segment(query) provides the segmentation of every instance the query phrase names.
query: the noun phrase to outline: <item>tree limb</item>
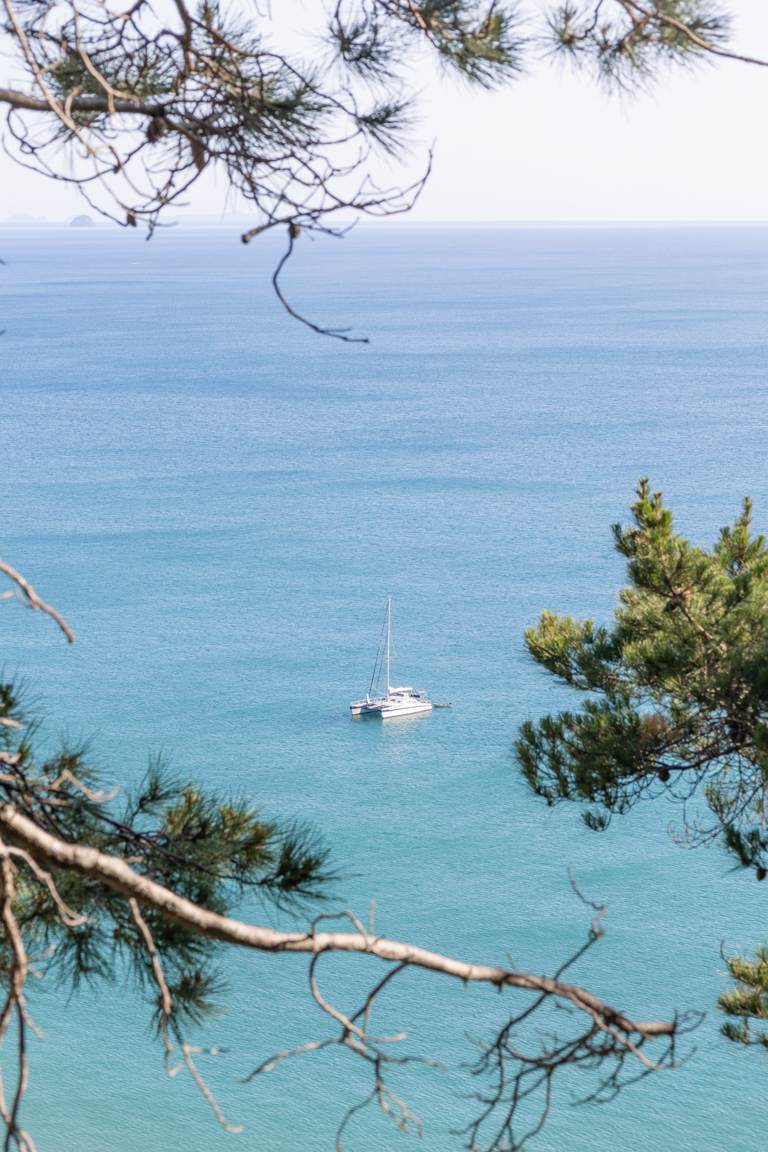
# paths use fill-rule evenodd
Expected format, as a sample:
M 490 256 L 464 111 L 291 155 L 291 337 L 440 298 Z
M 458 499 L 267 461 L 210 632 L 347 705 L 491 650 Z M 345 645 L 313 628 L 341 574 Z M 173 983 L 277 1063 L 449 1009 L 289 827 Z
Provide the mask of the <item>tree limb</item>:
M 31 609 L 42 611 L 53 619 L 70 643 L 74 643 L 75 637 L 73 631 L 58 611 L 43 601 L 23 575 L 6 563 L 0 560 L 0 572 L 4 573 L 17 587 L 23 596 L 26 603 Z
M 165 115 L 165 105 L 157 103 L 147 103 L 138 99 L 115 98 L 111 100 L 106 96 L 86 94 L 72 97 L 67 101 L 67 107 L 70 112 L 91 114 L 98 113 L 117 113 L 152 117 Z M 15 89 L 0 88 L 0 102 L 20 110 L 51 113 L 50 103 L 44 99 Z
M 497 987 L 512 987 L 560 998 L 608 1026 L 615 1026 L 645 1037 L 672 1036 L 676 1029 L 676 1021 L 636 1022 L 611 1007 L 586 989 L 549 977 L 533 975 L 508 968 L 466 962 L 407 943 L 361 932 L 286 932 L 234 919 L 198 906 L 145 876 L 140 875 L 123 860 L 84 845 L 69 844 L 38 827 L 33 821 L 19 813 L 12 804 L 0 805 L 0 827 L 8 841 L 26 850 L 52 867 L 70 869 L 97 880 L 126 897 L 135 897 L 139 902 L 197 934 L 223 942 L 260 951 L 316 954 L 324 952 L 361 953 L 443 974 L 467 982 L 487 983 Z

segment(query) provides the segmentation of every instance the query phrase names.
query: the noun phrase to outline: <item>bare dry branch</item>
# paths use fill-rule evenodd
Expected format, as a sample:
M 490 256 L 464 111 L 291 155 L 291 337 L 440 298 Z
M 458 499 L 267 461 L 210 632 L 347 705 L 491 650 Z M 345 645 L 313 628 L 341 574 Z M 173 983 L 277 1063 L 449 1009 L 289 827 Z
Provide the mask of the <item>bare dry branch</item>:
M 53 619 L 70 643 L 74 643 L 74 633 L 58 611 L 43 601 L 29 582 L 24 576 L 5 562 L 0 560 L 0 572 L 4 574 L 14 583 L 21 594 L 25 602 L 31 609 L 41 611 Z
M 0 1041 L 5 1038 L 12 1016 L 16 1017 L 16 1041 L 18 1064 L 16 1086 L 9 1108 L 3 1095 L 1 1112 L 5 1127 L 4 1152 L 10 1152 L 11 1146 L 16 1146 L 20 1152 L 35 1152 L 34 1144 L 29 1136 L 19 1125 L 19 1110 L 28 1085 L 29 1069 L 26 1040 L 27 1018 L 25 999 L 25 986 L 29 968 L 28 956 L 14 910 L 15 883 L 13 866 L 7 846 L 0 841 L 0 917 L 11 951 L 11 965 L 8 994 L 0 1018 Z

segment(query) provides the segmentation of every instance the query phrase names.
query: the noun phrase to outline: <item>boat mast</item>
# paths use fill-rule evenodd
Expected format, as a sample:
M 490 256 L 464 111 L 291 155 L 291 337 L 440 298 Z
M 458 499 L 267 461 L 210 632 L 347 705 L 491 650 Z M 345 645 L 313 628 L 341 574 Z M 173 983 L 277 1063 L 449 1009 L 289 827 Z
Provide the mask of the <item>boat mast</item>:
M 387 694 L 391 694 L 391 596 L 387 596 L 387 637 L 386 660 L 386 680 Z

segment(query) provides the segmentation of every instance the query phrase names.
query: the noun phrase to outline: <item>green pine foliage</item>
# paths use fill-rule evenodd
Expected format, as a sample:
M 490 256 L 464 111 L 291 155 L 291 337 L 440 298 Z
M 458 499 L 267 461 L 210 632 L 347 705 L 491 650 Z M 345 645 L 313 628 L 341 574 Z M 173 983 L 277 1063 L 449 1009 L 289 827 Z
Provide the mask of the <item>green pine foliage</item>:
M 768 948 L 764 947 L 757 950 L 754 960 L 750 961 L 737 956 L 726 958 L 729 973 L 735 982 L 736 987 L 720 996 L 718 1007 L 731 1018 L 724 1023 L 722 1029 L 724 1035 L 733 1041 L 747 1045 L 759 1045 L 768 1049 L 768 1033 L 763 1026 L 768 1019 Z
M 142 782 L 126 793 L 105 794 L 86 747 L 67 746 L 44 758 L 34 753 L 39 733 L 25 713 L 21 692 L 11 683 L 0 684 L 0 749 L 4 755 L 0 777 L 0 802 L 9 802 L 43 829 L 68 842 L 83 844 L 129 860 L 135 870 L 203 907 L 226 915 L 254 897 L 274 907 L 298 910 L 323 898 L 334 878 L 327 849 L 310 828 L 267 819 L 244 795 L 219 796 L 177 775 L 160 758 L 152 761 Z M 128 969 L 159 1012 L 158 991 L 148 952 L 126 898 L 97 881 L 68 869 L 52 874 L 60 898 L 75 916 L 64 916 L 49 887 L 26 869 L 19 869 L 14 911 L 31 955 L 47 958 L 42 967 L 69 992 L 82 983 L 123 978 Z M 214 1008 L 224 989 L 216 967 L 217 943 L 189 931 L 148 908 L 143 915 L 154 940 L 172 996 L 172 1024 L 197 1023 Z M 10 953 L 6 939 L 0 954 L 4 976 L 8 974 Z
M 744 865 L 763 866 L 768 837 L 762 833 L 768 765 L 768 557 L 764 536 L 752 534 L 749 500 L 732 528 L 724 528 L 713 550 L 696 547 L 674 531 L 671 513 L 645 480 L 640 484 L 631 527 L 614 527 L 616 548 L 627 561 L 628 584 L 621 592 L 612 627 L 544 612 L 538 625 L 526 633 L 526 644 L 535 661 L 564 683 L 585 695 L 580 708 L 523 725 L 517 745 L 518 760 L 529 786 L 550 804 L 572 799 L 585 803 L 590 824 L 604 824 L 613 814 L 625 812 L 642 798 L 667 792 L 690 801 L 698 792 L 709 815 L 687 827 L 693 839 L 722 835 Z
M 642 800 L 666 796 L 685 803 L 682 837 L 689 845 L 721 840 L 738 865 L 765 880 L 768 868 L 768 828 L 766 824 L 766 790 L 768 786 L 768 549 L 764 536 L 752 532 L 752 507 L 748 499 L 732 527 L 724 527 L 711 550 L 695 546 L 675 531 L 671 512 L 645 479 L 639 484 L 630 526 L 614 526 L 615 546 L 627 563 L 628 584 L 622 589 L 612 624 L 601 625 L 544 612 L 538 625 L 526 632 L 526 645 L 536 663 L 582 696 L 580 707 L 523 724 L 516 745 L 518 762 L 528 786 L 550 806 L 569 800 L 581 804 L 586 825 L 598 830 Z M 721 998 L 719 1007 L 731 1017 L 723 1029 L 731 1039 L 768 1046 L 768 1033 L 750 1028 L 750 1021 L 768 1020 L 768 949 L 762 949 L 753 962 L 734 957 L 726 962 L 737 986 Z
M 91 207 L 130 227 L 144 222 L 152 232 L 159 218 L 208 166 L 220 170 L 225 186 L 241 193 L 255 214 L 249 238 L 277 225 L 305 230 L 334 228 L 337 213 L 347 211 L 383 215 L 406 211 L 418 196 L 423 180 L 404 188 L 375 176 L 383 152 L 385 173 L 392 158 L 409 156 L 415 114 L 429 58 L 476 87 L 493 88 L 515 80 L 545 55 L 568 59 L 623 89 L 652 81 L 667 64 L 688 66 L 727 49 L 729 17 L 710 0 L 567 0 L 544 14 L 526 0 L 340 0 L 333 4 L 308 6 L 306 23 L 312 35 L 288 50 L 280 48 L 280 24 L 266 7 L 247 10 L 227 0 L 178 1 L 162 14 L 141 0 L 123 13 L 86 0 L 66 0 L 53 7 L 30 0 L 7 0 L 5 32 L 19 89 L 0 87 L 0 106 L 8 106 L 8 148 L 27 168 L 76 184 Z
M 551 52 L 565 56 L 578 66 L 590 69 L 598 79 L 610 86 L 625 89 L 640 87 L 654 80 L 663 66 L 690 66 L 700 60 L 705 45 L 718 50 L 724 48 L 729 38 L 731 23 L 729 13 L 707 0 L 661 0 L 612 4 L 579 3 L 574 0 L 566 0 L 550 11 L 548 18 L 548 45 Z

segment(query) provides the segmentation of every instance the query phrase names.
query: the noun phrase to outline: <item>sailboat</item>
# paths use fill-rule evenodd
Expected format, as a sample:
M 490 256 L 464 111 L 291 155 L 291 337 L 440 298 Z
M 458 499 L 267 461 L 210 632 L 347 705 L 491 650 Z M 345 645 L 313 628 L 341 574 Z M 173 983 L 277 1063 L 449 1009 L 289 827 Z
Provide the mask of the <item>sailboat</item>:
M 377 653 L 369 689 L 364 699 L 352 702 L 349 707 L 352 716 L 372 716 L 387 719 L 431 711 L 434 703 L 424 694 L 408 686 L 392 687 L 391 628 L 391 596 L 388 595 L 385 626 L 386 637 L 383 654 L 381 644 Z M 386 673 L 385 688 L 377 688 L 377 681 L 384 669 Z

